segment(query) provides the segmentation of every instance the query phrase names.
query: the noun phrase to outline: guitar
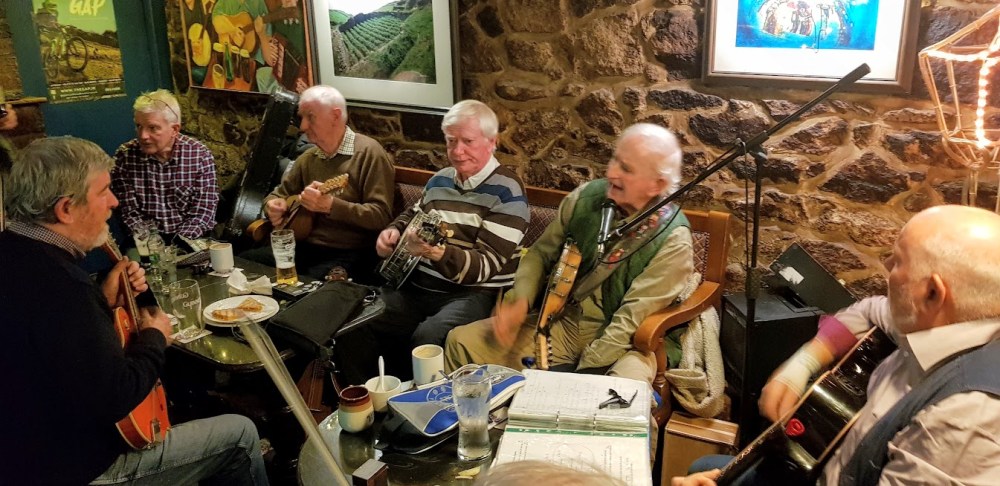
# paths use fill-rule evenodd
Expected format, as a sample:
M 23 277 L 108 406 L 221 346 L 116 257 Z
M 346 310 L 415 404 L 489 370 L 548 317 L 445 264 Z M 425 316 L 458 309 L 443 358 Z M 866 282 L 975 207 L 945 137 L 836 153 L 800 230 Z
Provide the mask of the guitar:
M 136 449 L 144 449 L 159 444 L 170 429 L 170 424 L 167 412 L 167 401 L 165 392 L 161 382 L 157 380 L 149 394 L 128 415 L 117 422 L 116 426 L 126 443 Z M 124 299 L 125 305 L 113 308 L 113 314 L 115 329 L 123 349 L 138 332 L 136 321 L 138 310 L 128 277 L 124 271 L 119 280 L 119 293 Z M 117 263 L 123 259 L 120 250 L 110 238 L 102 247 L 113 262 Z
M 303 207 L 299 199 L 299 194 L 287 197 L 287 210 L 283 219 L 276 227 L 266 218 L 257 220 L 250 224 L 247 230 L 254 241 L 259 242 L 269 235 L 273 230 L 290 229 L 294 232 L 296 241 L 304 240 L 312 231 L 314 223 L 314 213 Z M 330 194 L 336 196 L 346 188 L 349 180 L 348 174 L 342 174 L 325 181 L 318 189 L 321 194 Z
M 558 262 L 550 277 L 536 327 L 535 346 L 536 368 L 547 371 L 549 365 L 551 350 L 548 343 L 552 322 L 559 318 L 568 300 L 576 279 L 582 259 L 581 253 L 572 238 L 568 238 L 565 242 Z
M 247 12 L 243 11 L 233 15 L 218 14 L 212 16 L 212 23 L 219 37 L 218 43 L 234 45 L 252 53 L 257 46 L 257 38 L 254 25 L 255 19 Z M 290 19 L 301 20 L 301 12 L 295 7 L 283 7 L 260 17 L 264 23 L 272 23 L 276 21 Z
M 721 486 L 730 485 L 751 467 L 757 466 L 757 473 L 774 480 L 773 484 L 814 484 L 824 465 L 855 422 L 867 399 L 867 387 L 871 372 L 896 348 L 893 342 L 877 327 L 869 331 L 834 368 L 820 376 L 799 401 L 791 413 L 771 426 L 734 458 L 723 470 L 716 483 Z
M 405 249 L 408 236 L 412 228 L 415 237 L 432 246 L 443 244 L 446 239 L 453 236 L 454 231 L 448 228 L 447 223 L 441 221 L 440 215 L 434 211 L 428 213 L 418 210 L 405 229 L 391 254 L 383 261 L 378 270 L 380 275 L 387 281 L 387 285 L 397 289 L 401 287 L 420 261 L 420 257 L 411 254 Z

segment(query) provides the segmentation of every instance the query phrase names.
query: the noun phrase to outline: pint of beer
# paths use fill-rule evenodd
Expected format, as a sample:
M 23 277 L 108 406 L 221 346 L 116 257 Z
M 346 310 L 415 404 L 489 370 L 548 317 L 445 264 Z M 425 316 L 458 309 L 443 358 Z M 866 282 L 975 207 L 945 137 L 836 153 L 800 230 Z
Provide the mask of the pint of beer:
M 271 232 L 271 243 L 277 271 L 277 283 L 282 284 L 295 285 L 298 281 L 295 263 L 295 236 L 292 230 L 285 229 Z

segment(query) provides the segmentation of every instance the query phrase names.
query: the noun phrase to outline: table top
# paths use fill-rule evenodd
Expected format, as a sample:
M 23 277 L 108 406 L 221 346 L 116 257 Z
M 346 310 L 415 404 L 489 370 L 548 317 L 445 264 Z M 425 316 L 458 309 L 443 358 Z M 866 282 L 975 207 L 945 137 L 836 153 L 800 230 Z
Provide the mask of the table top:
M 248 344 L 236 335 L 238 328 L 230 327 L 217 327 L 207 322 L 207 327 L 213 333 L 188 343 L 174 342 L 170 349 L 175 349 L 206 362 L 222 371 L 243 373 L 262 369 L 263 365 Z M 194 275 L 190 268 L 178 268 L 177 279 L 191 278 L 198 281 L 202 297 L 203 307 L 225 298 L 231 297 L 225 277 L 208 274 Z M 258 263 L 236 257 L 236 268 L 242 268 L 249 281 L 264 275 L 273 280 L 275 276 L 275 269 Z M 281 349 L 282 359 L 287 359 L 295 353 L 289 349 Z M 283 301 L 279 304 L 283 307 L 288 304 Z
M 485 473 L 493 459 L 492 455 L 480 461 L 462 461 L 457 458 L 457 435 L 426 452 L 412 455 L 378 450 L 374 446 L 377 431 L 384 417 L 377 415 L 375 423 L 371 428 L 359 433 L 344 432 L 339 423 L 336 411 L 319 424 L 320 433 L 350 482 L 350 475 L 368 459 L 375 459 L 387 464 L 389 469 L 388 484 L 395 486 L 453 485 L 469 486 L 470 480 L 457 478 L 460 472 L 480 466 L 480 474 Z M 299 455 L 298 467 L 299 483 L 304 486 L 316 486 L 333 484 L 331 473 L 325 466 L 316 448 L 310 441 L 306 441 Z M 493 428 L 490 432 L 491 448 L 495 453 L 502 431 Z

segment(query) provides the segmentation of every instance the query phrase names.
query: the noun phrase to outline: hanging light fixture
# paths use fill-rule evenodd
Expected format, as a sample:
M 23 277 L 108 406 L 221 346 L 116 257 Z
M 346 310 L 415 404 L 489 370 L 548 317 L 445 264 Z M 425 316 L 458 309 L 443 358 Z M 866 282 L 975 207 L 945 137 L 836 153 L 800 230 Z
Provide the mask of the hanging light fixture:
M 919 54 L 919 67 L 934 105 L 945 151 L 952 159 L 969 168 L 969 174 L 963 187 L 962 203 L 975 206 L 979 172 L 983 168 L 1000 170 L 1000 114 L 991 125 L 987 127 L 987 117 L 998 107 L 989 105 L 991 93 L 1000 89 L 995 83 L 1000 82 L 1000 6 L 997 6 L 975 21 L 948 37 L 922 50 Z M 978 82 L 971 89 L 961 81 L 973 73 L 978 73 Z M 994 210 L 1000 213 L 1000 193 Z

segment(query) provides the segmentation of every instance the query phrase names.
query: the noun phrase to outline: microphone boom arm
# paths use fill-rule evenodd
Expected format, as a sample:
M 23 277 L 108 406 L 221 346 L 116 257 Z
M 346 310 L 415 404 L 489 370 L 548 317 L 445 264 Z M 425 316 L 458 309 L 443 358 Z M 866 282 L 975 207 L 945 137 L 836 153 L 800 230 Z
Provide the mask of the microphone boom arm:
M 871 71 L 867 64 L 861 64 L 850 73 L 812 100 L 803 105 L 796 111 L 766 130 L 756 135 L 746 142 L 738 140 L 734 145 L 691 181 L 642 212 L 628 222 L 620 225 L 610 232 L 609 240 L 613 241 L 621 238 L 626 232 L 642 222 L 665 205 L 685 194 L 705 179 L 728 165 L 738 157 L 757 150 L 771 135 L 790 123 L 800 118 L 803 114 L 834 93 L 846 86 L 853 83 Z M 760 174 L 758 169 L 756 178 L 760 179 Z

